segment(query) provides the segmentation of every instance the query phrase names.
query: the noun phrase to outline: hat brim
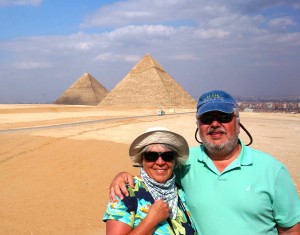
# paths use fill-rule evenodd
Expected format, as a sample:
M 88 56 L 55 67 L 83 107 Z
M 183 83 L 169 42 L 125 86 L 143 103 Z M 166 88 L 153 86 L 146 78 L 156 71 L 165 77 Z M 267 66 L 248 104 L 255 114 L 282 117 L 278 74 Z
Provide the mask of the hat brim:
M 144 133 L 137 137 L 132 143 L 129 149 L 129 154 L 132 160 L 137 163 L 140 163 L 141 159 L 141 153 L 144 148 L 145 147 L 152 144 L 164 144 L 169 145 L 176 149 L 178 154 L 178 157 L 182 158 L 182 160 L 186 160 L 189 154 L 189 147 L 187 142 L 185 138 L 178 134 L 170 131 L 162 130 L 155 130 L 157 131 L 152 131 Z M 133 158 L 133 157 L 139 155 L 138 159 L 137 157 Z
M 197 115 L 200 116 L 204 114 L 205 113 L 214 111 L 218 111 L 226 113 L 232 113 L 234 110 L 234 106 L 230 103 L 210 102 L 209 102 L 200 106 L 200 108 L 198 110 Z

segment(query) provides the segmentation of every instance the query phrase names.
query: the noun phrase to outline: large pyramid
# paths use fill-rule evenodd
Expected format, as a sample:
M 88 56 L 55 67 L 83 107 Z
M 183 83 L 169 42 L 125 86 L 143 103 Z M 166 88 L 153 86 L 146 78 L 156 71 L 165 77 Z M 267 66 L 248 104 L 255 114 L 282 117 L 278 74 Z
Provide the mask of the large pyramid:
M 84 73 L 81 77 L 62 94 L 54 103 L 57 104 L 80 105 L 97 105 L 108 93 L 107 89 L 100 84 L 92 75 L 88 73 Z
M 133 108 L 196 108 L 196 101 L 174 80 L 170 76 L 153 58 L 149 53 L 144 58 L 139 61 L 132 69 L 111 91 L 99 104 L 99 106 L 113 106 Z

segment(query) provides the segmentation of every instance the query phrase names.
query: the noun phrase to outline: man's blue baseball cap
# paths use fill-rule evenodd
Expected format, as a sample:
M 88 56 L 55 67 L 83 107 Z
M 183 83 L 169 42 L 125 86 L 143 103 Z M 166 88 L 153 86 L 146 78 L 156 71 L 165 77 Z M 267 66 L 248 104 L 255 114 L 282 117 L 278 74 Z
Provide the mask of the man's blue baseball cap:
M 233 109 L 238 107 L 235 101 L 232 96 L 224 91 L 220 90 L 212 90 L 200 96 L 197 106 L 197 116 L 201 116 L 205 113 L 213 111 L 218 111 L 226 113 L 231 113 L 235 110 Z

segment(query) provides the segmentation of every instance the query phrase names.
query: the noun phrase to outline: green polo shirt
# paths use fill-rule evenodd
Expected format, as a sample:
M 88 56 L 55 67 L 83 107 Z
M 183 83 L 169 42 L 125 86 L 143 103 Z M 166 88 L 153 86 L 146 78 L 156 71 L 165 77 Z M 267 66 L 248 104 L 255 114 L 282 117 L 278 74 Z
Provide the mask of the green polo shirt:
M 286 227 L 291 227 L 300 221 L 300 200 L 294 184 L 288 171 L 283 164 L 271 156 L 258 150 L 253 149 L 242 144 L 242 150 L 238 158 L 234 161 L 221 173 L 217 169 L 211 160 L 204 151 L 203 146 L 194 147 L 190 149 L 190 155 L 188 160 L 184 166 L 176 170 L 176 174 L 178 178 L 178 183 L 181 184 L 185 192 L 187 204 L 199 234 L 206 235 L 269 235 L 278 234 L 275 226 Z

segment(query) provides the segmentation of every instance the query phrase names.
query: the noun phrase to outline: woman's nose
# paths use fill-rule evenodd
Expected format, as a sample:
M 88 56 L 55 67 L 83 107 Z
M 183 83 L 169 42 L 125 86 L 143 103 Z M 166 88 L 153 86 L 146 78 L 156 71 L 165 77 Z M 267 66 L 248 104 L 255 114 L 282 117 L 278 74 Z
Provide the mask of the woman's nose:
M 165 162 L 161 157 L 160 155 L 156 162 L 156 164 L 165 164 Z

